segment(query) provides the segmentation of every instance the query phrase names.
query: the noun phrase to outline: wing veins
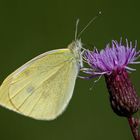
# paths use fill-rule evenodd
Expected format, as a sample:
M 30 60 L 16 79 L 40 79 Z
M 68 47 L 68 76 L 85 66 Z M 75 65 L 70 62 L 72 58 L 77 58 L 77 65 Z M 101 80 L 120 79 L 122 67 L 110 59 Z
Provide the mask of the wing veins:
M 20 92 L 28 85 L 32 82 L 29 81 L 26 85 L 25 83 L 25 86 L 22 88 L 16 93 L 15 94 L 14 96 L 10 97 L 10 95 L 9 95 L 10 99 L 11 99 L 15 98 L 18 94 Z M 9 94 L 9 92 L 7 93 Z
M 15 106 L 16 110 L 21 111 L 19 110 L 30 97 L 32 94 L 33 96 L 33 92 L 39 88 L 41 87 L 39 86 L 43 84 L 43 83 L 51 78 L 56 75 L 58 71 L 64 67 L 64 65 L 62 65 L 55 74 L 51 75 L 46 81 L 46 79 L 38 85 L 36 89 L 30 93 L 19 107 L 16 107 L 13 101 L 11 99 L 15 98 L 24 87 L 19 91 L 15 94 L 17 95 L 15 95 L 11 98 L 9 94 L 9 93 L 8 91 L 8 96 L 11 103 L 12 101 L 12 106 L 14 104 L 14 108 Z M 28 84 L 31 83 L 30 81 Z M 42 97 L 43 92 L 41 95 Z M 27 84 L 26 83 L 26 85 L 27 85 Z M 25 87 L 26 87 L 26 86 L 25 85 Z
M 30 115 L 37 104 L 40 100 L 44 92 L 43 91 L 39 98 L 34 105 L 31 110 L 29 114 L 27 115 Z M 55 73 L 56 74 L 51 77 L 50 78 L 54 77 L 58 72 L 59 74 L 59 71 L 58 71 Z M 63 65 L 61 69 L 65 66 Z M 47 78 L 46 82 L 48 80 Z

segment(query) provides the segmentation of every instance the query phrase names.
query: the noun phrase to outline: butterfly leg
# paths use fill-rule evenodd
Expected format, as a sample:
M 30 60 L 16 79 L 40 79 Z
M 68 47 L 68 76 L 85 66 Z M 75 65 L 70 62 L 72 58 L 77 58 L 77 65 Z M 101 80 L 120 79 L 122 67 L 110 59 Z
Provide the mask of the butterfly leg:
M 94 72 L 93 69 L 87 68 L 82 68 L 79 70 L 85 73 L 91 75 L 89 76 L 78 76 L 79 78 L 87 80 L 100 76 L 100 75 Z

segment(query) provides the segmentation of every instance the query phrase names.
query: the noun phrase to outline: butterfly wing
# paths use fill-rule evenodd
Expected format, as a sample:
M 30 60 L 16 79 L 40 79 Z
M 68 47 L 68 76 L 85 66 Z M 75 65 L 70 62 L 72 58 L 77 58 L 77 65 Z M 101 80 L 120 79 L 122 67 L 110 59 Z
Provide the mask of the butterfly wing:
M 5 107 L 24 115 L 37 119 L 44 120 L 50 120 L 54 119 L 63 112 L 70 100 L 71 99 L 75 83 L 76 78 L 79 70 L 78 65 L 74 57 L 74 54 L 68 49 L 62 49 L 58 50 L 47 52 L 39 56 L 28 62 L 24 65 L 18 69 L 6 78 L 0 88 L 0 104 Z

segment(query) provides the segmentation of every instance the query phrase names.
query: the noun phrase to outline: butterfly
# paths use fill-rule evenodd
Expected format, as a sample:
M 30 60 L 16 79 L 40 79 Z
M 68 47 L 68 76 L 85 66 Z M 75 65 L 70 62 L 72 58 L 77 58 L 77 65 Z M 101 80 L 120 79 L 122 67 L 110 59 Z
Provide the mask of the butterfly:
M 83 47 L 80 39 L 77 39 L 83 32 L 97 17 L 96 15 L 85 27 L 81 32 L 77 35 L 78 24 L 79 20 L 77 20 L 76 25 L 75 36 L 75 40 L 70 44 L 69 44 L 67 48 L 54 50 L 46 52 L 34 58 L 16 70 L 5 79 L 0 87 L 0 105 L 21 114 L 35 119 L 42 120 L 52 120 L 58 117 L 64 111 L 68 104 L 72 96 L 76 80 L 79 72 L 83 67 L 83 62 L 82 58 L 83 50 L 82 52 Z
M 63 49 L 59 49 L 46 52 L 38 56 L 26 63 L 11 74 L 5 79 L 0 88 L 0 105 L 1 105 L 9 109 L 24 115 L 35 119 L 44 120 L 53 120 L 63 112 L 68 104 L 72 96 L 76 79 L 80 69 L 83 65 L 81 53 L 82 44 L 80 40 L 76 40 L 71 43 L 67 48 Z

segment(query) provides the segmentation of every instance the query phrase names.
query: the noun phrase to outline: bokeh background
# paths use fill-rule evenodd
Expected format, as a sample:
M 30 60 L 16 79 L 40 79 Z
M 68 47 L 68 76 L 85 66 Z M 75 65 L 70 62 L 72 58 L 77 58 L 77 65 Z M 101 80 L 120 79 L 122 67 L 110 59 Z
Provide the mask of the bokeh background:
M 95 46 L 100 49 L 105 47 L 105 45 L 113 39 L 119 40 L 121 36 L 124 40 L 127 38 L 133 41 L 138 40 L 138 49 L 140 44 L 140 4 L 139 0 L 68 0 L 39 0 L 41 1 L 33 0 L 6 0 L 4 1 L 0 1 L 0 82 L 2 82 L 5 77 L 27 61 L 40 54 L 46 51 L 59 48 L 65 48 L 74 39 L 75 25 L 76 19 L 80 18 L 79 30 L 83 29 L 87 22 L 97 15 L 99 11 L 102 11 L 102 15 L 97 18 L 86 30 L 81 37 L 84 44 L 86 44 L 86 48 L 91 49 Z M 20 115 L 0 107 L 0 140 L 104 140 L 132 140 L 133 138 L 126 119 L 117 116 L 111 109 L 108 98 L 108 94 L 103 77 L 94 85 L 94 79 L 89 81 L 78 79 L 77 80 L 74 92 L 73 97 L 66 111 L 57 119 L 53 121 L 38 121 Z M 139 85 L 140 81 L 139 76 L 140 66 L 132 66 L 138 70 L 132 73 L 131 77 L 138 92 L 140 91 Z M 93 86 L 92 90 L 89 89 Z

